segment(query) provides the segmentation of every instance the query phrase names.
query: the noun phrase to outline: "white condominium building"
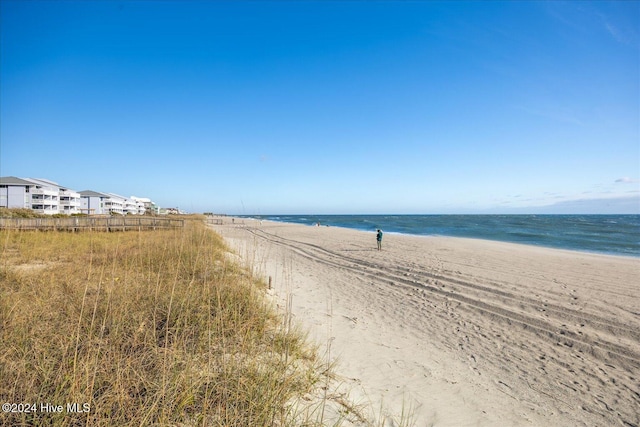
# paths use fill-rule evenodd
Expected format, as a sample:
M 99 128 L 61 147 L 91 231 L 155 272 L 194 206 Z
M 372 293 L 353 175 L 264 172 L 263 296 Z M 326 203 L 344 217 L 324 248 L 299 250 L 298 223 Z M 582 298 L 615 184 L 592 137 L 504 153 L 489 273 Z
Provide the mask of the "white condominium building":
M 68 215 L 82 213 L 91 215 L 98 214 L 143 215 L 148 211 L 152 213 L 157 213 L 155 204 L 150 199 L 133 197 L 128 198 L 112 193 L 104 193 L 88 190 L 78 192 L 62 186 L 52 181 L 41 179 L 10 177 L 0 177 L 0 207 L 9 208 L 21 208 L 30 209 L 38 213 L 47 214 L 64 214 Z
M 49 180 L 29 178 L 5 177 L 0 177 L 0 207 L 13 208 L 24 208 L 33 210 L 38 213 L 47 214 L 59 214 L 57 213 L 70 214 L 79 213 L 80 201 L 80 194 Z

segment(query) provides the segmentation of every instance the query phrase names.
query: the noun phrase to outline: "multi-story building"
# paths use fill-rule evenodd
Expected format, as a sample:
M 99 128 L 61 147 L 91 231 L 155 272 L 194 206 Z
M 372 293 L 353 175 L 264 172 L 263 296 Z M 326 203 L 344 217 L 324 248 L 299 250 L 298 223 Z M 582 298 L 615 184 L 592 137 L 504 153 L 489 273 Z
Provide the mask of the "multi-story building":
M 105 202 L 105 206 L 107 213 L 112 214 L 118 214 L 122 215 L 125 213 L 124 210 L 125 198 L 121 196 L 111 193 L 106 193 L 109 197 Z
M 29 178 L 0 177 L 0 207 L 11 208 L 23 208 L 30 209 L 42 214 L 56 214 L 60 213 L 69 215 L 79 213 L 83 213 L 91 215 L 98 214 L 142 215 L 148 212 L 157 213 L 157 209 L 150 199 L 133 197 L 128 198 L 111 193 L 104 193 L 88 190 L 77 192 L 49 180 Z
M 154 204 L 149 198 L 142 198 L 134 196 L 131 196 L 131 199 L 137 202 L 139 207 L 139 213 L 144 214 L 157 215 L 159 212 L 159 207 Z M 140 210 L 140 203 L 143 206 Z
M 144 200 L 148 200 L 151 205 L 155 206 L 149 199 L 145 199 L 134 197 L 128 198 L 112 193 L 103 193 L 90 190 L 80 191 L 82 199 L 82 212 L 89 214 L 109 214 L 132 215 L 144 215 L 147 211 Z
M 138 210 L 138 203 L 132 199 L 128 198 L 125 198 L 124 201 L 123 213 L 126 215 L 136 215 L 139 213 Z
M 8 177 L 0 177 L 0 207 L 9 208 L 16 208 L 31 209 L 31 191 L 36 187 L 33 183 L 17 177 L 10 176 Z
M 80 209 L 82 213 L 90 215 L 100 215 L 109 213 L 105 207 L 105 201 L 111 198 L 107 194 L 89 190 L 84 191 L 80 191 L 81 199 L 81 207 Z
M 15 208 L 25 208 L 33 210 L 38 213 L 47 214 L 56 214 L 61 213 L 68 214 L 79 213 L 80 199 L 80 195 L 76 192 L 49 180 L 29 178 L 3 177 L 0 180 L 0 207 Z
M 61 188 L 59 194 L 59 207 L 60 213 L 71 215 L 80 213 L 81 197 L 79 193 L 73 190 L 65 188 Z

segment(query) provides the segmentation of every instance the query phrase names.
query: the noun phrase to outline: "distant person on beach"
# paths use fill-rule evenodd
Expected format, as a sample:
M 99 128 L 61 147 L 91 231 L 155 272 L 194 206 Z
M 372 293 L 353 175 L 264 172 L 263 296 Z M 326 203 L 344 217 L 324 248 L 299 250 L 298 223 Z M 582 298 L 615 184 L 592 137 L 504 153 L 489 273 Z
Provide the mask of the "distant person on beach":
M 383 233 L 382 232 L 379 228 L 377 231 L 376 239 L 377 241 L 377 248 L 379 251 L 381 250 L 382 240 Z

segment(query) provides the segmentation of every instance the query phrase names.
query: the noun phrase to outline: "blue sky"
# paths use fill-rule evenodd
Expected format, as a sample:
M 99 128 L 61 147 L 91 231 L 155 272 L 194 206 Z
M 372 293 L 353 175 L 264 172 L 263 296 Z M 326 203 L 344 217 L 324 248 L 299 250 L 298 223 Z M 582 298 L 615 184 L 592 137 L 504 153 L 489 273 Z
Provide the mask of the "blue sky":
M 297 213 L 417 213 L 532 212 L 627 213 L 640 211 L 640 2 L 437 2 L 333 1 L 321 2 L 123 1 L 45 2 L 2 0 L 0 74 L 0 176 L 46 178 L 80 191 L 86 189 L 151 198 L 159 204 L 196 212 L 209 211 L 242 214 Z

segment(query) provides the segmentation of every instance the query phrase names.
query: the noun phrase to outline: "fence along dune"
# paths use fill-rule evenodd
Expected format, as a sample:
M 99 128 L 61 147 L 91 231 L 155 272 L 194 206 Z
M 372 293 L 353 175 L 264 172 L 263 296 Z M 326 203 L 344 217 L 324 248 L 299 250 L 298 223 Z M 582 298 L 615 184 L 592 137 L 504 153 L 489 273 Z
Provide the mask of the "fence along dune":
M 79 217 L 57 218 L 0 218 L 0 229 L 27 230 L 55 230 L 78 231 L 113 231 L 150 230 L 184 227 L 184 219 L 148 217 L 138 217 L 114 216 L 112 217 Z

